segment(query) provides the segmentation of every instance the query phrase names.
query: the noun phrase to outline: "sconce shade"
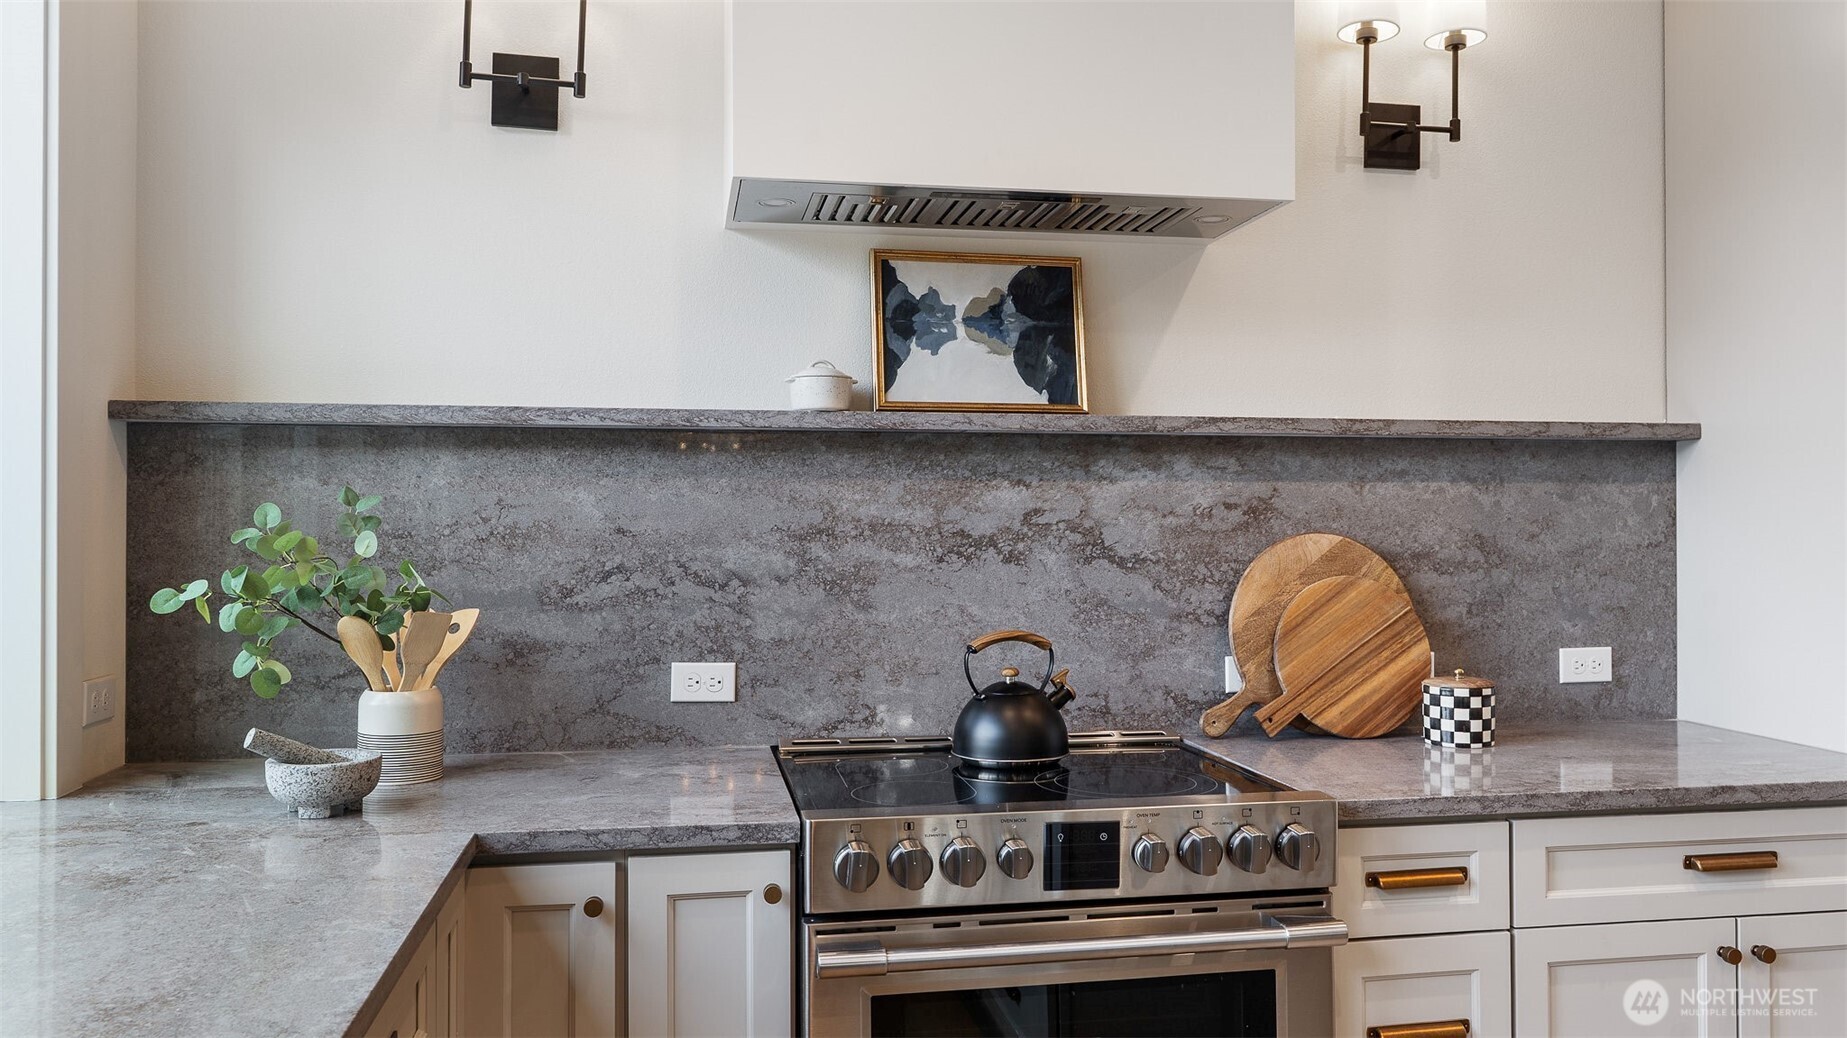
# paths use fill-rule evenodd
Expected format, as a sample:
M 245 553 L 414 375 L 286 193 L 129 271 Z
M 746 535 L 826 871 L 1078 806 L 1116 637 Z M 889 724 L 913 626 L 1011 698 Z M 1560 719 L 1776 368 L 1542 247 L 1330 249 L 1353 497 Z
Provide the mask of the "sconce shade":
M 1370 24 L 1377 33 L 1376 42 L 1383 42 L 1397 36 L 1404 22 L 1403 13 L 1407 5 L 1399 0 L 1343 0 L 1337 7 L 1339 27 L 1338 38 L 1347 43 L 1357 43 L 1362 27 Z
M 1446 50 L 1447 38 L 1454 34 L 1462 34 L 1467 48 L 1477 46 L 1487 39 L 1487 0 L 1429 0 L 1419 26 L 1425 31 L 1424 45 L 1433 50 Z

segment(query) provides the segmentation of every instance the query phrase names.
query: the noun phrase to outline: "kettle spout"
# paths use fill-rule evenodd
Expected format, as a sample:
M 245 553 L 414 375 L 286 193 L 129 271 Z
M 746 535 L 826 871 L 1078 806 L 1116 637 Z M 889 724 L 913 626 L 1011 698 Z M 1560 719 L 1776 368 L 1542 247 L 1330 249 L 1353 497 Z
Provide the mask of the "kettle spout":
M 1056 709 L 1061 710 L 1075 698 L 1075 693 L 1065 681 L 1069 673 L 1069 668 L 1057 672 L 1050 680 L 1050 688 L 1044 693 L 1051 704 Z

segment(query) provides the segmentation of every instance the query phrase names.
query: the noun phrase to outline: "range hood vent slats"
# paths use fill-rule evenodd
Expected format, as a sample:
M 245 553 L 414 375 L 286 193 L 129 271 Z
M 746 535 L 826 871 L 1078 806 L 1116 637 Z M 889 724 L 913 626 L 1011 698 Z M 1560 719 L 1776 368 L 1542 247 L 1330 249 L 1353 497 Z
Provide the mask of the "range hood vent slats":
M 1274 206 L 1278 203 L 1232 202 L 1205 204 L 1193 199 L 1116 196 L 1066 197 L 917 188 L 873 188 L 767 180 L 742 183 L 733 213 L 740 223 L 882 228 L 919 231 L 967 230 L 994 234 L 1021 233 L 1210 239 Z

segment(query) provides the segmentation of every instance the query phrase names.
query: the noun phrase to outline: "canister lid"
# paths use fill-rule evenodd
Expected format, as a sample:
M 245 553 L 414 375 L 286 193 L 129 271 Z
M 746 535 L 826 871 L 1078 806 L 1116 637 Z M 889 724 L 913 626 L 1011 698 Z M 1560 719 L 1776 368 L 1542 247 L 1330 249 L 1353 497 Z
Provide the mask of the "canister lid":
M 1495 689 L 1494 681 L 1480 677 L 1467 675 L 1463 669 L 1456 669 L 1451 676 L 1439 676 L 1424 679 L 1422 683 L 1426 688 L 1448 688 Z
M 788 377 L 785 381 L 792 382 L 801 378 L 829 378 L 846 379 L 849 384 L 857 384 L 857 380 L 843 372 L 827 361 L 821 360 Z

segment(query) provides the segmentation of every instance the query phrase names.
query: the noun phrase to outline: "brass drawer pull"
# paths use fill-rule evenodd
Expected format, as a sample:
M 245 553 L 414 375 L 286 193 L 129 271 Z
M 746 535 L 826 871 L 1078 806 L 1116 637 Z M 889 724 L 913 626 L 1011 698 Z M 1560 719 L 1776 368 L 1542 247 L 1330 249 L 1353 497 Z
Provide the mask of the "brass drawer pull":
M 1471 1032 L 1469 1021 L 1465 1019 L 1367 1027 L 1367 1038 L 1466 1038 Z
M 1778 953 L 1774 947 L 1760 944 L 1752 946 L 1750 950 L 1752 955 L 1765 964 L 1770 964 L 1776 961 Z
M 1721 945 L 1716 950 L 1717 956 L 1728 965 L 1738 965 L 1742 959 L 1742 953 L 1735 947 L 1727 945 Z
M 1695 854 L 1683 856 L 1683 869 L 1701 872 L 1723 872 L 1774 869 L 1778 867 L 1778 854 L 1774 851 L 1756 851 L 1752 852 Z
M 596 918 L 601 915 L 605 907 L 602 898 L 595 896 L 591 896 L 584 901 L 582 907 L 583 914 L 590 918 Z
M 1385 891 L 1409 889 L 1467 885 L 1470 873 L 1466 867 L 1450 867 L 1448 868 L 1418 869 L 1376 872 L 1369 871 L 1365 875 L 1365 885 Z
M 783 898 L 783 890 L 778 884 L 772 883 L 764 888 L 763 894 L 765 902 L 771 905 L 777 905 Z

